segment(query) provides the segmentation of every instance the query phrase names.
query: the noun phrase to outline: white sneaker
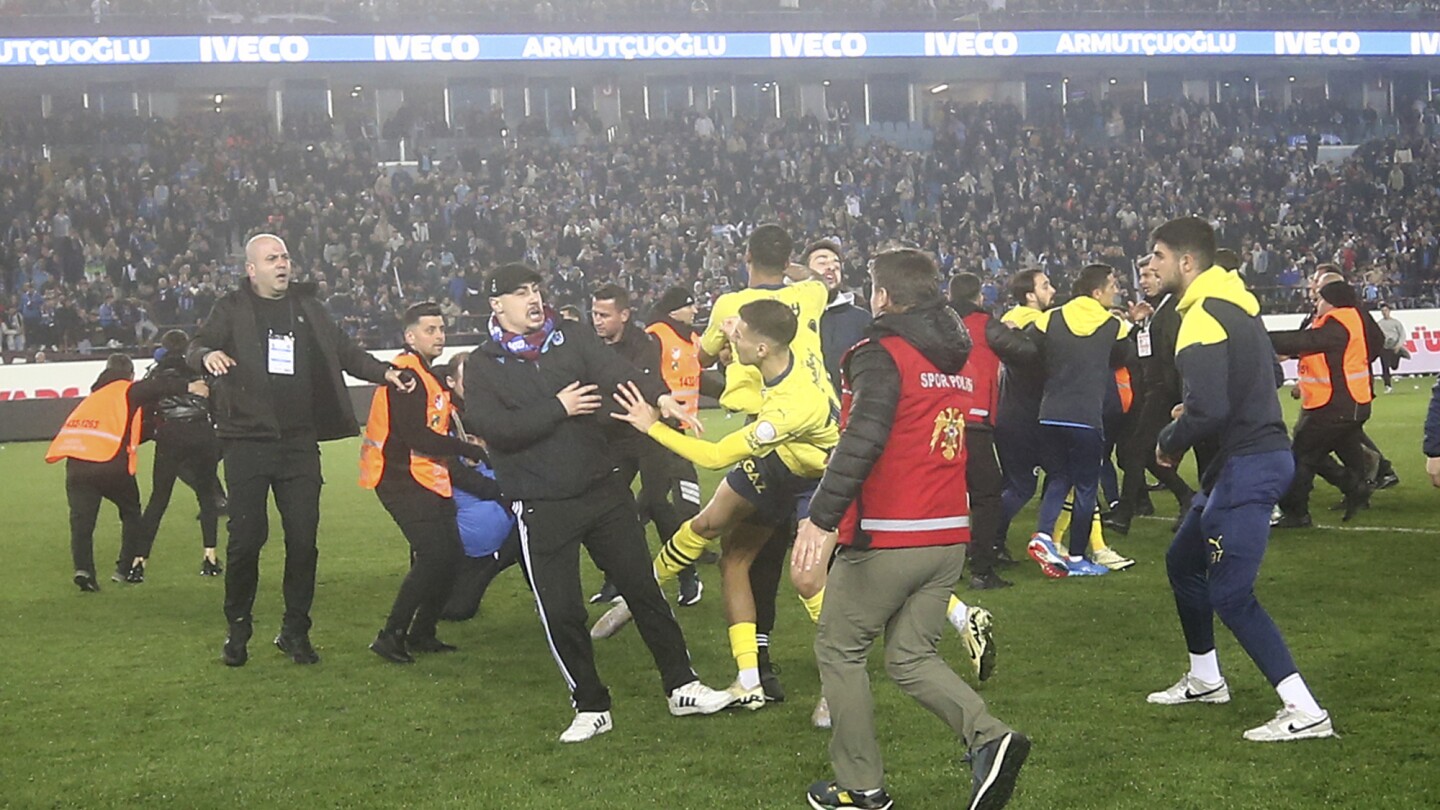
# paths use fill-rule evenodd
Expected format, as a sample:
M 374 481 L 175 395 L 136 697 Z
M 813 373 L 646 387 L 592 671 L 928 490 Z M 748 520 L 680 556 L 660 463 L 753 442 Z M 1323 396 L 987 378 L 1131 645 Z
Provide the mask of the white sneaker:
M 747 709 L 753 711 L 763 708 L 766 702 L 763 687 L 758 685 L 752 689 L 745 689 L 738 680 L 725 690 L 733 698 L 729 708 Z
M 1260 726 L 1247 730 L 1243 735 L 1246 740 L 1264 742 L 1278 742 L 1331 737 L 1335 735 L 1330 716 L 1325 710 L 1319 715 L 1312 715 L 1302 711 L 1290 704 L 1278 711 L 1274 719 Z
M 1230 702 L 1229 686 L 1223 678 L 1217 683 L 1208 683 L 1195 678 L 1188 671 L 1178 682 L 1166 690 L 1150 693 L 1147 697 L 1147 702 L 1152 704 L 1173 705 L 1192 703 L 1210 703 L 1221 704 Z
M 623 597 L 617 597 L 612 607 L 598 619 L 591 629 L 590 634 L 592 639 L 602 639 L 612 637 L 634 618 Z
M 1119 571 L 1124 570 L 1134 565 L 1135 561 L 1121 555 L 1112 548 L 1107 546 L 1097 551 L 1092 552 L 1091 557 L 1092 562 L 1104 566 L 1112 571 Z
M 713 690 L 696 679 L 676 689 L 668 697 L 669 712 L 673 716 L 706 715 L 715 713 L 731 705 L 736 698 L 728 691 Z M 760 693 L 763 702 L 763 689 Z
M 560 736 L 559 740 L 563 743 L 575 743 L 587 741 L 598 735 L 611 731 L 613 727 L 612 719 L 610 711 L 596 712 L 588 712 L 582 711 L 577 713 L 571 724 Z
M 959 631 L 962 643 L 976 673 L 978 680 L 985 681 L 992 675 L 995 663 L 996 650 L 992 635 L 993 617 L 989 611 L 981 607 L 969 606 L 964 621 L 958 623 L 951 617 L 951 623 Z
M 817 703 L 812 713 L 811 721 L 814 728 L 821 729 L 830 729 L 832 724 L 830 712 L 827 700 L 822 696 Z

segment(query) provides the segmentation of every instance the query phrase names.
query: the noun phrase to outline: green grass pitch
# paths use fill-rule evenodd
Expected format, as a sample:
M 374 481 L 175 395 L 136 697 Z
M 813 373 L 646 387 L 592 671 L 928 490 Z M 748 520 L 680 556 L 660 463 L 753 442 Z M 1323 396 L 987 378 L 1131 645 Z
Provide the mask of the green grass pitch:
M 406 544 L 373 495 L 356 487 L 356 442 L 327 444 L 314 641 L 325 660 L 312 668 L 292 665 L 267 643 L 279 625 L 281 544 L 275 536 L 265 552 L 250 664 L 238 670 L 220 664 L 222 582 L 197 576 L 201 553 L 193 499 L 178 487 L 142 586 L 120 586 L 102 577 L 103 593 L 83 596 L 71 583 L 62 465 L 43 464 L 43 444 L 11 444 L 0 451 L 0 542 L 6 570 L 0 590 L 0 807 L 777 808 L 805 806 L 801 793 L 811 781 L 828 777 L 827 736 L 808 727 L 819 686 L 811 651 L 813 629 L 786 581 L 772 650 L 790 699 L 756 713 L 669 718 L 653 666 L 633 627 L 597 645 L 598 666 L 614 693 L 615 731 L 582 746 L 555 742 L 572 713 L 518 569 L 501 575 L 474 621 L 441 629 L 462 651 L 401 667 L 382 661 L 365 648 L 381 624 L 407 564 Z M 1162 520 L 1142 520 L 1130 537 L 1110 540 L 1140 564 L 1102 580 L 1048 581 L 1029 563 L 1009 573 L 1019 584 L 1005 591 L 961 595 L 994 611 L 999 652 L 998 672 L 981 690 L 995 713 L 1036 741 L 1013 805 L 1018 808 L 1399 808 L 1440 806 L 1440 648 L 1433 633 L 1440 605 L 1434 574 L 1439 496 L 1425 481 L 1419 442 L 1430 382 L 1405 380 L 1377 405 L 1370 432 L 1396 463 L 1403 485 L 1379 494 L 1352 527 L 1293 531 L 1273 538 L 1257 591 L 1289 640 L 1303 673 L 1334 718 L 1340 739 L 1263 746 L 1239 736 L 1279 708 L 1274 693 L 1223 628 L 1218 643 L 1235 700 L 1227 706 L 1148 707 L 1144 695 L 1173 683 L 1187 663 L 1162 564 L 1173 502 L 1156 497 Z M 961 807 L 971 780 L 959 747 L 942 726 L 887 682 L 878 655 L 871 666 L 889 789 L 903 808 Z M 721 689 L 733 678 L 715 568 L 705 567 L 705 601 L 677 611 L 702 679 Z M 97 560 L 114 559 L 119 521 L 107 506 L 97 531 Z M 1316 522 L 1335 527 L 1335 493 L 1322 483 L 1316 490 Z M 942 640 L 942 653 L 968 678 L 968 667 L 953 633 Z M 1010 547 L 1019 553 L 1031 518 L 1027 511 L 1011 534 Z M 600 582 L 586 562 L 587 593 Z M 730 427 L 712 414 L 712 436 Z

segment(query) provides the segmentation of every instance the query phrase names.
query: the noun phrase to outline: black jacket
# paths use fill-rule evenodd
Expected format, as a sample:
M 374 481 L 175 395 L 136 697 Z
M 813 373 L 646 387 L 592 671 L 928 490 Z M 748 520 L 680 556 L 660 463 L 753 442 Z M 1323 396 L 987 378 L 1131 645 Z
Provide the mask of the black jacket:
M 668 392 L 662 380 L 647 375 L 599 341 L 589 324 L 559 322 L 549 348 L 534 363 L 510 353 L 492 339 L 486 339 L 473 353 L 465 368 L 466 409 L 463 421 L 467 429 L 486 440 L 500 485 L 507 497 L 515 500 L 572 498 L 580 495 L 614 471 L 613 450 L 606 436 L 618 408 L 611 398 L 620 382 L 635 382 L 650 403 Z M 574 382 L 597 385 L 606 407 L 589 416 L 569 417 L 555 394 Z
M 968 333 L 956 312 L 945 304 L 878 317 L 865 333 L 872 340 L 851 351 L 843 371 L 852 393 L 847 423 L 810 505 L 810 519 L 817 527 L 829 531 L 837 528 L 843 515 L 855 498 L 886 445 L 899 401 L 901 382 L 898 368 L 890 354 L 878 340 L 892 335 L 901 337 L 917 349 L 942 372 L 955 375 L 963 368 L 972 344 Z
M 613 344 L 605 344 L 608 348 L 627 360 L 646 378 L 660 380 L 663 386 L 663 377 L 659 374 L 660 350 L 659 341 L 632 321 L 625 325 L 619 340 Z M 640 434 L 627 424 L 610 419 L 608 429 L 610 442 L 619 451 L 631 455 L 659 446 L 647 436 Z
M 1113 370 L 1127 364 L 1133 356 L 1133 343 L 1119 338 L 1122 326 L 1119 320 L 1109 315 L 1094 315 L 1099 310 L 1088 304 L 1082 310 L 1074 299 L 1066 305 L 1046 312 L 1049 317 L 1027 327 L 1026 334 L 1042 348 L 1045 370 L 1044 394 L 1040 402 L 1039 419 L 1042 423 L 1102 430 L 1104 425 L 1104 406 L 1108 390 L 1115 385 Z M 1067 320 L 1067 314 L 1076 319 L 1073 323 Z M 1089 321 L 1082 318 L 1087 315 L 1095 316 Z
M 211 405 L 220 438 L 253 439 L 280 439 L 281 432 L 276 413 L 277 403 L 271 399 L 266 363 L 266 336 L 256 327 L 255 294 L 248 284 L 221 298 L 186 350 L 186 359 L 192 369 L 204 373 L 203 358 L 213 350 L 222 350 L 237 362 L 234 368 L 211 382 Z M 300 306 L 300 317 L 308 319 L 320 351 L 326 385 L 316 383 L 314 421 L 317 440 L 325 441 L 358 435 L 359 429 L 342 372 L 375 384 L 385 384 L 384 374 L 391 368 L 365 352 L 337 326 L 314 295 L 314 285 L 292 283 L 289 293 Z
M 127 420 L 121 432 L 121 436 L 128 436 L 134 419 L 141 418 L 140 409 L 153 407 L 164 397 L 186 393 L 188 382 L 173 377 L 143 379 L 132 384 L 127 391 Z M 128 454 L 125 449 L 126 444 L 122 441 L 114 457 L 104 462 L 93 462 L 71 458 L 67 460 L 67 475 L 103 476 L 108 475 L 128 475 Z M 128 378 L 112 372 L 103 371 L 92 385 L 91 394 L 107 385 Z
M 1175 364 L 1175 351 L 1181 320 L 1177 307 L 1179 295 L 1167 294 L 1161 300 L 1145 327 L 1136 330 L 1137 348 L 1137 364 L 1140 371 L 1141 386 L 1137 393 L 1142 403 L 1155 402 L 1157 407 L 1163 406 L 1167 415 L 1170 409 L 1182 399 L 1181 380 Z M 1148 355 L 1140 355 L 1138 343 L 1142 332 L 1149 332 L 1150 351 Z
M 820 327 L 823 359 L 832 384 L 838 394 L 841 387 L 841 361 L 845 353 L 863 338 L 872 320 L 870 312 L 854 303 L 854 294 L 849 292 L 836 294 L 832 292 L 832 298 L 821 318 Z

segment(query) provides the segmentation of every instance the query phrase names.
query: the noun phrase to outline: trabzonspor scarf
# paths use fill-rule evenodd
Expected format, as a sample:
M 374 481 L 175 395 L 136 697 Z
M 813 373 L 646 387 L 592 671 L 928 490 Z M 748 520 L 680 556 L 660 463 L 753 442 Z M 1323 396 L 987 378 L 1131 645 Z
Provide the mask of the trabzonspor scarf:
M 493 314 L 489 320 L 488 327 L 490 336 L 509 353 L 533 362 L 547 349 L 551 339 L 559 335 L 555 331 L 556 313 L 547 306 L 544 310 L 546 318 L 543 324 L 537 331 L 527 334 L 519 334 L 503 329 Z

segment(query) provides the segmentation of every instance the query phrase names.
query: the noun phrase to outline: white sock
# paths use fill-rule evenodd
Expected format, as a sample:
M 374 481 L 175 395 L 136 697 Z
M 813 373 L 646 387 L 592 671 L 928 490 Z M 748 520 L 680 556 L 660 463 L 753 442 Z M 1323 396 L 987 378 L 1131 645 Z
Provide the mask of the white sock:
M 968 616 L 968 605 L 962 601 L 957 600 L 955 606 L 948 612 L 948 616 L 951 623 L 958 627 L 963 626 Z
M 760 683 L 759 673 L 758 668 L 745 668 L 740 670 L 738 678 L 741 687 L 748 690 L 758 687 Z
M 1215 684 L 1224 680 L 1220 672 L 1216 650 L 1213 649 L 1206 653 L 1198 655 L 1191 653 L 1189 657 L 1190 661 L 1190 673 L 1192 677 L 1204 683 Z
M 1283 703 L 1312 716 L 1319 716 L 1323 714 L 1323 710 L 1316 701 L 1300 674 L 1297 672 L 1285 678 L 1276 686 L 1276 690 Z
M 1067 559 L 1071 562 L 1078 562 L 1084 559 L 1084 555 L 1067 555 Z

